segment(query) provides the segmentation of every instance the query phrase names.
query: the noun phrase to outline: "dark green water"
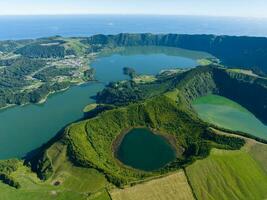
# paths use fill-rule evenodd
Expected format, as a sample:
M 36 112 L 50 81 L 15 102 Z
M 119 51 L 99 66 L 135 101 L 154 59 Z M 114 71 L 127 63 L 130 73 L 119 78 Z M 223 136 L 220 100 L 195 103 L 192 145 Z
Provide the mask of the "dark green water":
M 52 95 L 48 98 L 47 102 L 41 105 L 35 105 L 31 104 L 20 107 L 18 106 L 0 111 L 0 159 L 5 159 L 13 157 L 20 157 L 40 146 L 54 136 L 62 128 L 68 124 L 82 118 L 83 114 L 82 110 L 87 104 L 95 102 L 89 97 L 94 95 L 104 88 L 104 84 L 89 83 L 84 85 L 73 87 L 64 92 Z M 123 67 L 129 66 L 133 67 L 141 74 L 156 74 L 161 70 L 176 67 L 193 67 L 197 65 L 196 58 L 206 57 L 201 53 L 178 49 L 161 47 L 143 47 L 141 48 L 131 48 L 119 53 L 112 54 L 104 57 L 100 57 L 91 64 L 96 70 L 96 76 L 99 81 L 106 83 L 110 81 L 122 80 L 128 78 L 122 74 Z
M 143 128 L 137 128 L 132 130 L 126 134 L 118 148 L 116 154 L 118 159 L 123 163 L 134 168 L 141 169 L 141 170 L 150 171 L 158 169 L 164 166 L 171 161 L 175 159 L 175 151 L 171 146 L 166 140 L 166 139 L 159 135 L 153 134 L 150 130 Z

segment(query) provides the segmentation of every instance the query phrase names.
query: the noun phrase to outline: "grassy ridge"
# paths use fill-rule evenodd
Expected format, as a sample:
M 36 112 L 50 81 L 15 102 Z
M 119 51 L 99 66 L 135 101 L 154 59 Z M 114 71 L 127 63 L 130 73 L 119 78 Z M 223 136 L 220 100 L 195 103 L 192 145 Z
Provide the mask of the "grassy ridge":
M 212 146 L 223 148 L 237 149 L 241 147 L 243 143 L 241 139 L 233 138 L 225 138 L 221 136 L 215 137 L 208 130 L 205 124 L 200 121 L 180 94 L 179 90 L 161 95 L 140 103 L 131 104 L 127 106 L 103 112 L 96 117 L 73 124 L 67 128 L 64 136 L 62 140 L 67 146 L 67 154 L 73 163 L 79 166 L 94 168 L 105 174 L 106 178 L 115 185 L 120 186 L 151 176 L 163 173 L 180 168 L 185 165 L 192 162 L 198 158 L 202 158 L 208 155 Z M 147 127 L 152 129 L 167 136 L 172 135 L 175 139 L 174 146 L 178 149 L 183 149 L 182 156 L 178 156 L 175 160 L 159 171 L 147 172 L 136 170 L 119 164 L 114 155 L 112 148 L 116 139 L 120 134 L 134 127 Z M 41 166 L 36 170 L 45 178 L 50 177 L 57 168 L 50 163 L 59 155 L 49 156 L 46 154 L 42 159 L 41 163 L 47 163 Z
M 89 166 L 94 167 L 105 172 L 109 178 L 116 177 L 116 180 L 114 183 L 120 185 L 116 181 L 128 182 L 136 180 L 142 177 L 151 175 L 151 173 L 147 173 L 119 166 L 113 155 L 111 147 L 113 142 L 120 133 L 132 127 L 145 126 L 155 129 L 163 133 L 176 135 L 178 140 L 176 145 L 182 145 L 186 148 L 189 144 L 186 138 L 189 134 L 192 141 L 197 141 L 204 129 L 200 122 L 190 123 L 192 119 L 188 114 L 180 110 L 176 105 L 177 104 L 165 96 L 162 96 L 149 100 L 144 103 L 130 105 L 127 107 L 117 109 L 105 112 L 97 117 L 83 122 L 72 125 L 68 130 L 67 135 L 68 141 L 70 142 L 69 149 L 69 153 L 73 161 L 83 166 Z

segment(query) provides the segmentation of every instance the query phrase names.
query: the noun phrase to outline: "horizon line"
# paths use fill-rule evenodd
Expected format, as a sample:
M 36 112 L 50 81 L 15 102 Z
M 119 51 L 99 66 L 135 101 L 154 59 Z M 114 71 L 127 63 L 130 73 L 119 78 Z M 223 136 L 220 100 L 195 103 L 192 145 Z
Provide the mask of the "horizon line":
M 164 14 L 142 13 L 64 13 L 50 13 L 30 14 L 26 14 L 20 13 L 22 14 L 0 14 L 0 17 L 10 17 L 15 16 L 13 17 L 20 16 L 88 16 L 92 15 L 99 16 L 111 16 L 109 15 L 118 16 L 171 16 L 176 17 L 174 16 L 181 17 L 201 17 L 228 18 L 237 18 L 256 19 L 267 19 L 267 16 L 260 17 L 258 16 L 239 16 L 231 15 L 233 16 L 227 15 L 229 16 L 223 15 L 201 15 L 173 14 Z

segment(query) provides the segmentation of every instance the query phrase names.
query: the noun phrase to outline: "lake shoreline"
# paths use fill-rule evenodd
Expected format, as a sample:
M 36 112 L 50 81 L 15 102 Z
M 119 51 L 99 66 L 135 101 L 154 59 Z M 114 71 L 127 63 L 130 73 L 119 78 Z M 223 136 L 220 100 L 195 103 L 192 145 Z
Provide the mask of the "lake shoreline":
M 100 83 L 96 80 L 91 80 L 93 81 L 84 81 L 78 82 L 68 86 L 65 88 L 59 90 L 55 90 L 51 91 L 44 97 L 39 101 L 34 103 L 33 102 L 29 102 L 22 104 L 18 105 L 20 104 L 9 104 L 3 107 L 0 107 L 0 112 L 6 110 L 16 107 L 21 107 L 32 104 L 35 105 L 40 105 L 46 103 L 48 99 L 49 99 L 51 95 L 59 93 L 66 91 L 71 88 L 76 86 L 80 86 L 85 84 L 96 83 Z

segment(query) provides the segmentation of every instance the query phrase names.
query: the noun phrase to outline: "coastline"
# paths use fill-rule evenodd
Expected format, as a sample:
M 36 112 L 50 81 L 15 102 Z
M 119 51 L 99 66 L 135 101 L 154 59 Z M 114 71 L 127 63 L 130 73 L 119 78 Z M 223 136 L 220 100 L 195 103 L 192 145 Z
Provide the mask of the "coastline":
M 23 104 L 17 105 L 19 104 L 9 104 L 3 107 L 0 107 L 0 111 L 1 111 L 14 107 L 22 107 L 27 105 L 32 104 L 40 105 L 45 103 L 49 97 L 49 96 L 53 94 L 62 92 L 67 90 L 72 86 L 69 86 L 60 90 L 55 91 L 51 91 L 43 98 L 39 101 L 34 103 L 30 102 L 28 102 Z
M 3 107 L 0 107 L 0 112 L 6 109 L 12 108 L 13 107 L 18 106 L 20 105 L 13 104 L 9 104 Z M 20 106 L 22 106 L 21 104 Z
M 57 91 L 53 90 L 55 91 L 50 91 L 45 97 L 38 102 L 34 104 L 44 104 L 47 100 L 49 96 L 53 94 L 62 92 L 67 90 L 72 86 L 69 86 L 60 90 L 55 90 Z M 29 104 L 31 103 L 26 103 Z

